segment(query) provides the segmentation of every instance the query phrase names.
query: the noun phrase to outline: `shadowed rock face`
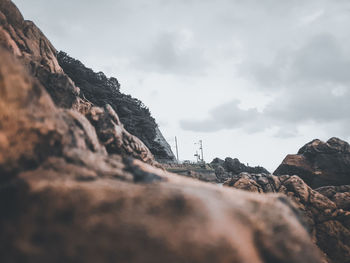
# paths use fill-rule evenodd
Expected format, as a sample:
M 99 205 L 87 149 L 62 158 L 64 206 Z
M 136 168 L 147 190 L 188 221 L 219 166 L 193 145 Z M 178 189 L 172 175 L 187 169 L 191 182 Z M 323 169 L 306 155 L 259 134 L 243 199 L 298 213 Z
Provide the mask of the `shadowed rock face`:
M 97 106 L 103 107 L 108 103 L 118 115 L 126 130 L 141 139 L 154 155 L 157 161 L 174 163 L 175 159 L 170 147 L 162 135 L 155 120 L 152 116 L 148 108 L 139 100 L 120 92 L 120 85 L 117 79 L 113 78 L 108 78 L 101 72 L 96 73 L 92 70 L 86 67 L 79 61 L 70 57 L 65 52 L 59 52 L 57 57 L 60 65 L 64 71 L 74 82 L 80 89 L 80 97 L 85 98 Z
M 296 155 L 288 155 L 274 173 L 276 175 L 282 175 L 286 174 L 293 175 L 297 175 L 303 179 L 307 184 L 313 188 L 324 186 L 329 186 L 350 185 L 350 147 L 348 143 L 337 138 L 330 138 L 326 143 L 319 140 L 314 140 L 301 148 Z
M 76 111 L 57 108 L 41 85 L 26 74 L 13 57 L 0 50 L 0 215 L 0 262 L 7 262 L 236 262 L 251 263 L 272 262 L 293 263 L 306 262 L 313 263 L 320 262 L 319 252 L 312 242 L 292 204 L 286 197 L 275 195 L 262 196 L 241 191 L 221 188 L 174 175 L 148 165 L 138 160 L 118 154 L 107 154 L 108 144 L 102 145 L 94 128 L 83 114 Z M 112 114 L 107 108 L 101 114 Z M 118 125 L 118 120 L 114 118 L 114 123 Z
M 350 262 L 350 185 L 324 187 L 313 190 L 301 179 L 296 176 L 277 176 L 261 174 L 254 174 L 242 173 L 225 182 L 227 186 L 252 192 L 267 193 L 282 193 L 294 200 L 296 206 L 305 219 L 305 223 L 315 242 L 325 254 L 327 262 L 339 263 Z

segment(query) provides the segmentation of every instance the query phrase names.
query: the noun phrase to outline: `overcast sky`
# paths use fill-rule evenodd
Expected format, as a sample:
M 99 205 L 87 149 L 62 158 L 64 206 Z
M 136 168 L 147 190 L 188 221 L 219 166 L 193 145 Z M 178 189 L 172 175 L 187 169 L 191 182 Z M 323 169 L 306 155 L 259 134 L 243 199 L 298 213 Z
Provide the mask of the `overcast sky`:
M 101 0 L 97 1 L 75 0 L 14 0 L 26 19 L 33 20 L 42 30 L 58 50 L 63 50 L 96 71 L 103 71 L 109 76 L 117 77 L 122 86 L 122 91 L 140 99 L 148 106 L 170 144 L 174 146 L 174 135 L 178 137 L 180 159 L 192 159 L 196 149 L 195 142 L 202 138 L 204 146 L 204 156 L 207 162 L 216 157 L 236 157 L 245 163 L 264 166 L 272 172 L 288 153 L 294 153 L 307 142 L 315 138 L 325 140 L 334 136 L 350 141 L 350 1 L 346 0 L 157 0 Z

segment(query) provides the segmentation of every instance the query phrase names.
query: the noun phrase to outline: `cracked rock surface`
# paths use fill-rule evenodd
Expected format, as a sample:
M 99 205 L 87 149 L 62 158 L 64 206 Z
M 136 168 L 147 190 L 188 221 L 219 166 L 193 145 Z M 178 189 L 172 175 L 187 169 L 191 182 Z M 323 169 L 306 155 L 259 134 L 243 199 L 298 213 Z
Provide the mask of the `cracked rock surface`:
M 315 188 L 333 185 L 337 186 L 346 185 L 350 185 L 350 145 L 346 142 L 338 138 L 333 137 L 326 142 L 316 139 L 305 145 L 294 155 L 287 155 L 281 164 L 274 173 L 276 175 L 297 175 L 305 181 L 310 187 Z
M 224 185 L 252 192 L 265 193 L 281 193 L 287 196 L 293 200 L 297 208 L 301 213 L 307 228 L 312 236 L 314 241 L 323 252 L 328 262 L 350 262 L 350 211 L 349 207 L 350 197 L 349 193 L 350 185 L 338 186 L 331 186 L 314 189 L 310 188 L 302 179 L 297 176 L 277 176 L 265 174 L 254 174 L 242 173 L 226 181 Z

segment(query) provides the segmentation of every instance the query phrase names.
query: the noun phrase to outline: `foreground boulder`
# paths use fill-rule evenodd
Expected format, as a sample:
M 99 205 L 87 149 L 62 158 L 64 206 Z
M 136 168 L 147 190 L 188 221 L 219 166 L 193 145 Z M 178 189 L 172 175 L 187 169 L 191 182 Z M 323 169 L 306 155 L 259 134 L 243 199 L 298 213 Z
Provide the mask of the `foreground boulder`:
M 69 78 L 64 73 L 58 62 L 56 55 L 57 51 L 36 25 L 31 21 L 24 20 L 20 12 L 14 4 L 9 0 L 0 0 L 0 46 L 8 50 L 21 60 L 21 61 L 35 78 L 36 77 L 46 89 L 57 106 L 67 108 L 78 107 L 79 103 L 78 98 L 79 90 Z
M 325 142 L 318 140 L 314 140 L 301 148 L 296 155 L 288 155 L 274 173 L 276 175 L 282 175 L 286 174 L 293 175 L 297 175 L 304 180 L 307 184 L 313 188 L 317 188 L 323 186 L 329 186 L 350 185 L 350 146 L 348 143 L 337 138 L 332 138 Z
M 254 174 L 243 173 L 232 178 L 224 183 L 228 186 L 252 192 L 265 193 L 282 193 L 291 198 L 295 203 L 298 209 L 303 215 L 305 219 L 305 223 L 312 235 L 314 241 L 321 249 L 325 254 L 326 262 L 341 263 L 350 262 L 350 197 L 349 193 L 350 187 L 349 185 L 334 187 L 336 186 L 318 188 L 314 190 L 309 187 L 303 180 L 296 176 L 277 176 L 261 174 Z
M 0 49 L 0 233 L 0 262 L 244 262 L 248 263 L 273 262 L 295 263 L 299 262 L 320 263 L 319 251 L 313 244 L 296 210 L 287 198 L 279 195 L 262 196 L 237 190 L 233 191 L 170 174 L 125 155 L 108 153 L 105 145 L 101 144 L 95 129 L 83 114 L 73 110 L 57 108 L 41 84 L 31 78 L 12 56 Z

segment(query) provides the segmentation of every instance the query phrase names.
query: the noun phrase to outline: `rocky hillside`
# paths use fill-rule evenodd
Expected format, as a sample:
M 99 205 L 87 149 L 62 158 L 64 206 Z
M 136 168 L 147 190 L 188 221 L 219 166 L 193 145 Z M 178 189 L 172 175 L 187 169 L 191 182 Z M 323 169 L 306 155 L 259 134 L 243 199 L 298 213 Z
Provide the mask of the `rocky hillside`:
M 103 93 L 120 96 L 117 81 L 94 73 L 78 63 L 83 76 L 76 77 L 82 83 L 80 87 L 67 74 L 58 61 L 56 50 L 34 23 L 24 20 L 20 12 L 10 0 L 0 0 L 0 224 L 0 262 L 153 262 L 178 262 L 301 263 L 340 263 L 349 262 L 349 220 L 347 186 L 333 186 L 312 190 L 297 176 L 249 176 L 247 180 L 241 176 L 226 183 L 229 187 L 222 187 L 169 173 L 162 169 L 142 140 L 125 129 L 113 99 L 103 99 Z M 104 90 L 99 98 L 90 98 L 87 91 L 94 90 L 95 85 Z M 124 103 L 129 107 L 138 103 L 135 99 L 130 98 L 130 104 Z M 259 189 L 253 193 L 241 189 Z
M 39 29 L 35 26 L 33 22 L 24 20 L 18 9 L 8 9 L 13 4 L 8 1 L 1 1 L 2 10 L 6 10 L 11 18 L 9 21 L 5 14 L 0 19 L 2 29 L 0 37 L 3 46 L 17 56 L 20 57 L 22 62 L 30 72 L 45 88 L 50 95 L 57 107 L 76 109 L 84 114 L 85 108 L 94 106 L 103 107 L 108 104 L 119 114 L 127 131 L 135 135 L 149 148 L 156 158 L 162 161 L 171 162 L 175 159 L 165 140 L 160 140 L 157 136 L 157 125 L 151 116 L 149 111 L 140 101 L 122 93 L 119 90 L 120 86 L 118 82 L 115 78 L 111 78 L 107 79 L 103 73 L 95 73 L 76 60 L 69 57 L 64 53 L 58 53 L 49 41 Z
M 139 100 L 120 92 L 120 84 L 116 78 L 108 78 L 101 72 L 96 73 L 91 69 L 86 67 L 79 61 L 72 58 L 63 52 L 58 52 L 57 57 L 58 61 L 64 72 L 73 80 L 75 84 L 80 90 L 80 97 L 88 100 L 97 106 L 102 107 L 108 103 L 118 115 L 126 130 L 140 139 L 150 150 L 158 161 L 165 162 L 175 162 L 175 157 L 168 143 L 166 142 L 148 108 Z

